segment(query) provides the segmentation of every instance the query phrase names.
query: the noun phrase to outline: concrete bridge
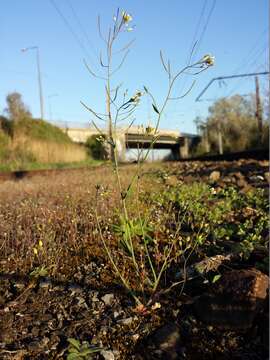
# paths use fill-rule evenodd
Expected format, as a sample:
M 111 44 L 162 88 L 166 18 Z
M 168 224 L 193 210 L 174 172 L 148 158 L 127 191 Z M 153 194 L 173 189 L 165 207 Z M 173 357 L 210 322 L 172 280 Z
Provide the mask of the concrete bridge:
M 174 160 L 177 160 L 181 158 L 188 158 L 190 154 L 191 149 L 199 142 L 200 138 L 198 135 L 183 133 L 179 133 L 178 131 L 166 130 L 159 130 L 157 139 L 152 147 L 155 149 L 170 149 Z M 125 153 L 127 149 L 136 149 L 140 148 L 146 149 L 150 147 L 153 141 L 153 135 L 149 134 L 141 127 L 132 126 L 128 129 L 118 128 L 116 134 L 116 144 L 120 160 L 125 161 Z M 78 128 L 66 128 L 65 131 L 74 142 L 81 143 L 85 143 L 89 137 L 94 135 L 99 136 L 97 130 L 93 128 L 86 129 Z

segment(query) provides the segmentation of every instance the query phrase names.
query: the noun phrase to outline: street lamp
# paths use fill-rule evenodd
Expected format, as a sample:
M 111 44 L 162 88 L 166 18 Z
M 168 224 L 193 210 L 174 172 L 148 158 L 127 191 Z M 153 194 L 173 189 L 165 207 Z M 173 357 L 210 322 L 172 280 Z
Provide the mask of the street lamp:
M 39 89 L 40 107 L 41 119 L 44 119 L 44 108 L 42 90 L 41 75 L 40 66 L 39 49 L 39 47 L 37 46 L 31 46 L 33 47 L 29 47 L 21 49 L 22 52 L 25 52 L 29 50 L 36 50 L 36 60 L 37 64 L 38 80 Z
M 52 112 L 51 103 L 50 99 L 54 97 L 56 97 L 59 95 L 57 94 L 52 94 L 48 96 L 49 111 L 49 117 L 51 122 L 52 120 Z

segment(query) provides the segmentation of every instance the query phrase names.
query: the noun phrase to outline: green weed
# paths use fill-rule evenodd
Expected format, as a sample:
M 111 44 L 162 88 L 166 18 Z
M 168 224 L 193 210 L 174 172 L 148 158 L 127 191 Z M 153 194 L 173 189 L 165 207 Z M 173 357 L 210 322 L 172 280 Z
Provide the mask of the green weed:
M 68 351 L 67 360 L 74 360 L 91 359 L 93 354 L 101 351 L 103 349 L 99 347 L 92 346 L 86 341 L 80 342 L 80 341 L 73 338 L 69 338 L 68 340 L 69 344 Z

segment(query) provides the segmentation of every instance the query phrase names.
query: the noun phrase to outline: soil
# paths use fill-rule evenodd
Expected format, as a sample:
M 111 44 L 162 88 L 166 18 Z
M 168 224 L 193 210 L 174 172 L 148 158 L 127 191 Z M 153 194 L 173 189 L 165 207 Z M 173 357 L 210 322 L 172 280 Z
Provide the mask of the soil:
M 183 293 L 177 287 L 167 294 L 159 297 L 152 305 L 143 311 L 139 311 L 130 295 L 117 283 L 100 244 L 90 243 L 80 247 L 80 253 L 67 252 L 69 258 L 60 261 L 57 272 L 50 275 L 30 276 L 30 269 L 35 267 L 35 261 L 20 259 L 16 260 L 7 249 L 1 253 L 0 284 L 0 359 L 41 359 L 66 359 L 68 355 L 69 337 L 78 340 L 82 343 L 86 341 L 93 347 L 100 347 L 100 351 L 78 359 L 173 359 L 268 359 L 268 311 L 267 300 L 256 316 L 251 328 L 245 329 L 224 329 L 201 322 L 194 311 L 194 303 L 199 296 L 208 291 L 208 284 L 196 278 L 187 283 Z M 175 162 L 158 165 L 147 165 L 145 172 L 150 172 L 155 175 L 161 170 L 170 175 L 164 181 L 164 186 L 170 187 L 178 184 L 199 181 L 209 184 L 216 190 L 232 185 L 240 192 L 247 192 L 253 189 L 263 189 L 268 197 L 269 162 L 244 159 L 231 162 Z M 15 212 L 17 201 L 23 202 L 27 199 L 41 199 L 31 204 L 38 217 L 45 203 L 54 204 L 57 213 L 59 198 L 55 195 L 46 200 L 45 193 L 66 194 L 76 187 L 81 189 L 80 199 L 86 196 L 87 191 L 92 192 L 98 176 L 101 182 L 105 175 L 102 169 L 97 169 L 96 173 L 77 170 L 65 174 L 64 178 L 56 174 L 46 186 L 43 178 L 28 179 L 4 182 L 0 186 L 0 205 Z M 256 261 L 252 257 L 247 261 L 236 261 L 231 266 L 236 269 L 253 267 Z M 17 208 L 15 225 L 17 235 L 19 231 L 16 223 L 23 213 L 23 208 Z M 66 221 L 59 209 L 59 232 Z M 92 229 L 81 223 L 81 234 L 86 234 Z M 81 177 L 87 177 L 90 184 L 87 188 Z M 34 220 L 29 216 L 29 228 Z M 0 221 L 7 219 L 7 212 Z M 133 171 L 131 166 L 124 171 Z M 82 261 L 84 254 L 86 260 Z

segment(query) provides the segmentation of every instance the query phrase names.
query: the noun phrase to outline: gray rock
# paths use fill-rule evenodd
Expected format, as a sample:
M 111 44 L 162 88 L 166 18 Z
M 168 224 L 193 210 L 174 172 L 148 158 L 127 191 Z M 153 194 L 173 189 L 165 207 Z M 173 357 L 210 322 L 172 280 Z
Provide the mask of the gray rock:
M 115 358 L 113 351 L 105 350 L 103 350 L 99 353 L 103 356 L 104 360 L 114 360 Z
M 98 296 L 99 296 L 99 292 L 98 291 L 94 291 L 92 290 L 88 292 L 88 297 L 89 301 L 94 302 L 99 302 L 100 300 Z
M 221 175 L 219 171 L 212 171 L 210 175 L 209 176 L 209 180 L 213 182 L 215 182 L 219 180 Z
M 6 303 L 6 299 L 2 296 L 0 294 L 0 306 L 2 306 Z
M 52 285 L 52 283 L 50 279 L 43 279 L 45 280 L 41 280 L 39 284 L 40 289 L 41 288 L 46 288 L 44 289 L 51 287 Z
M 20 290 L 25 288 L 25 283 L 21 282 L 18 282 L 18 281 L 14 284 L 14 288 L 15 287 Z
M 242 179 L 238 179 L 236 182 L 236 184 L 238 187 L 243 188 L 247 186 L 247 183 L 243 177 Z
M 68 290 L 71 291 L 71 296 L 78 295 L 78 294 L 82 294 L 83 292 L 83 290 L 81 286 L 76 284 L 72 284 L 68 285 Z
M 176 324 L 172 323 L 168 323 L 158 329 L 152 334 L 148 337 L 146 345 L 146 359 L 161 359 L 172 360 L 181 359 L 181 355 L 183 355 L 183 349 L 181 345 L 181 341 L 180 330 Z
M 194 306 L 198 318 L 207 324 L 226 329 L 247 329 L 252 326 L 254 318 L 262 307 L 267 297 L 267 293 L 269 285 L 269 277 L 256 269 L 247 269 L 245 270 L 234 270 L 222 275 L 221 279 L 213 286 L 209 292 L 199 297 L 196 301 Z
M 110 293 L 105 295 L 100 299 L 105 303 L 105 305 L 109 306 L 112 305 L 112 304 L 114 300 L 114 294 Z
M 240 180 L 245 178 L 243 174 L 239 171 L 233 174 L 235 178 Z
M 266 179 L 269 184 L 270 182 L 270 172 L 265 172 L 264 175 L 265 180 Z
M 137 318 L 135 317 L 136 318 L 130 317 L 127 318 L 118 320 L 117 323 L 118 323 L 122 325 L 128 325 L 132 324 L 132 322 Z

